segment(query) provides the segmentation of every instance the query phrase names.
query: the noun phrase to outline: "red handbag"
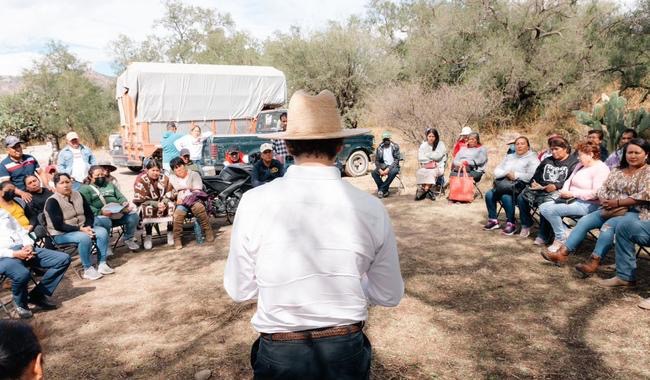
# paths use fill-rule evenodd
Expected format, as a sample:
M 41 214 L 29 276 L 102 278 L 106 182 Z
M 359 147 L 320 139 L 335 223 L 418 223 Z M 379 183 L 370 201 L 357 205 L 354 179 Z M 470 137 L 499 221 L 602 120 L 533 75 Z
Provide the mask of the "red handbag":
M 450 176 L 449 185 L 449 195 L 448 199 L 453 201 L 466 202 L 472 202 L 474 199 L 474 179 L 467 172 L 465 167 L 461 166 L 458 170 L 457 176 Z

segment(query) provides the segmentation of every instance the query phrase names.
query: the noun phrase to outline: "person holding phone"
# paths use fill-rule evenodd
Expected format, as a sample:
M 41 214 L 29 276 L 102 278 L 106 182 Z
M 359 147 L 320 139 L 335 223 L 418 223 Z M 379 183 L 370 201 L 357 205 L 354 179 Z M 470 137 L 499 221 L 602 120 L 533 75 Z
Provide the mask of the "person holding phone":
M 565 139 L 558 135 L 549 141 L 549 146 L 551 151 L 551 155 L 543 160 L 536 169 L 531 182 L 517 197 L 517 205 L 519 209 L 521 228 L 519 235 L 521 237 L 528 237 L 533 223 L 533 219 L 531 215 L 531 210 L 538 207 L 544 203 L 551 202 L 559 198 L 559 191 L 575 168 L 578 162 L 577 156 L 571 154 L 571 147 Z M 541 217 L 540 224 L 540 228 L 534 244 L 541 245 L 545 244 L 549 237 L 551 228 L 545 218 Z

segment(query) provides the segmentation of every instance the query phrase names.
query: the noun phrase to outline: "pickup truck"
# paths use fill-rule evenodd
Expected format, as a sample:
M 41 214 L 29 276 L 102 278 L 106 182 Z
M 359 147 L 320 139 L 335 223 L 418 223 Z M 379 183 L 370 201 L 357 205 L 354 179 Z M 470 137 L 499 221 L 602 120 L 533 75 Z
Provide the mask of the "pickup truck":
M 259 154 L 259 147 L 265 140 L 257 137 L 262 134 L 280 131 L 280 115 L 288 111 L 285 109 L 275 109 L 260 112 L 257 118 L 255 134 L 221 135 L 215 135 L 205 139 L 203 147 L 203 156 L 204 166 L 214 167 L 217 173 L 222 169 L 226 151 L 231 147 L 235 146 L 242 152 L 250 156 Z M 344 171 L 346 175 L 354 177 L 363 175 L 367 173 L 370 160 L 369 158 L 374 152 L 373 147 L 374 137 L 368 133 L 363 135 L 350 137 L 345 139 L 343 149 L 336 157 L 337 165 Z

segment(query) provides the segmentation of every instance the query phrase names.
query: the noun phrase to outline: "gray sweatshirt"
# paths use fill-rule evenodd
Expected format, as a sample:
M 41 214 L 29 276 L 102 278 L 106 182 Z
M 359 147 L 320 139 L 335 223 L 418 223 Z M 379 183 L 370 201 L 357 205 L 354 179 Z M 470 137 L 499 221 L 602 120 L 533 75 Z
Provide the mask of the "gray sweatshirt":
M 515 153 L 510 154 L 496 167 L 494 172 L 495 178 L 499 179 L 505 177 L 508 172 L 514 172 L 516 179 L 526 182 L 529 182 L 533 176 L 539 163 L 536 153 L 530 150 L 528 152 L 520 156 Z
M 476 170 L 474 171 L 484 172 L 486 164 L 488 160 L 487 151 L 485 147 L 481 146 L 471 148 L 466 146 L 461 148 L 454 158 L 453 163 L 453 167 L 460 167 L 463 161 L 467 161 L 469 164 L 469 169 Z

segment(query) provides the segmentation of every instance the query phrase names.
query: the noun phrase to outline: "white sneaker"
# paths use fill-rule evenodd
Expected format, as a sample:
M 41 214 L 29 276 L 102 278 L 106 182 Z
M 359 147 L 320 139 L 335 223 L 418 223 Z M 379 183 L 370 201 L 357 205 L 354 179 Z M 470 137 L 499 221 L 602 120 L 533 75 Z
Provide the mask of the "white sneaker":
M 519 236 L 523 238 L 527 238 L 530 234 L 530 228 L 528 227 L 522 227 L 520 231 Z
M 93 266 L 89 267 L 90 268 L 85 269 L 82 277 L 85 279 L 92 280 L 97 280 L 103 277 Z
M 168 231 L 167 234 L 167 245 L 172 246 L 174 245 L 174 236 L 173 231 Z
M 152 236 L 150 235 L 145 235 L 143 245 L 145 250 L 149 250 L 152 249 Z
M 551 246 L 548 247 L 548 251 L 553 253 L 557 251 L 560 247 L 564 245 L 565 242 L 557 239 L 555 239 Z
M 98 272 L 101 274 L 114 274 L 115 272 L 111 267 L 110 268 L 106 262 L 103 262 L 98 265 Z
M 138 243 L 133 239 L 129 239 L 124 241 L 125 245 L 127 246 L 129 250 L 134 251 L 139 249 L 140 247 Z

